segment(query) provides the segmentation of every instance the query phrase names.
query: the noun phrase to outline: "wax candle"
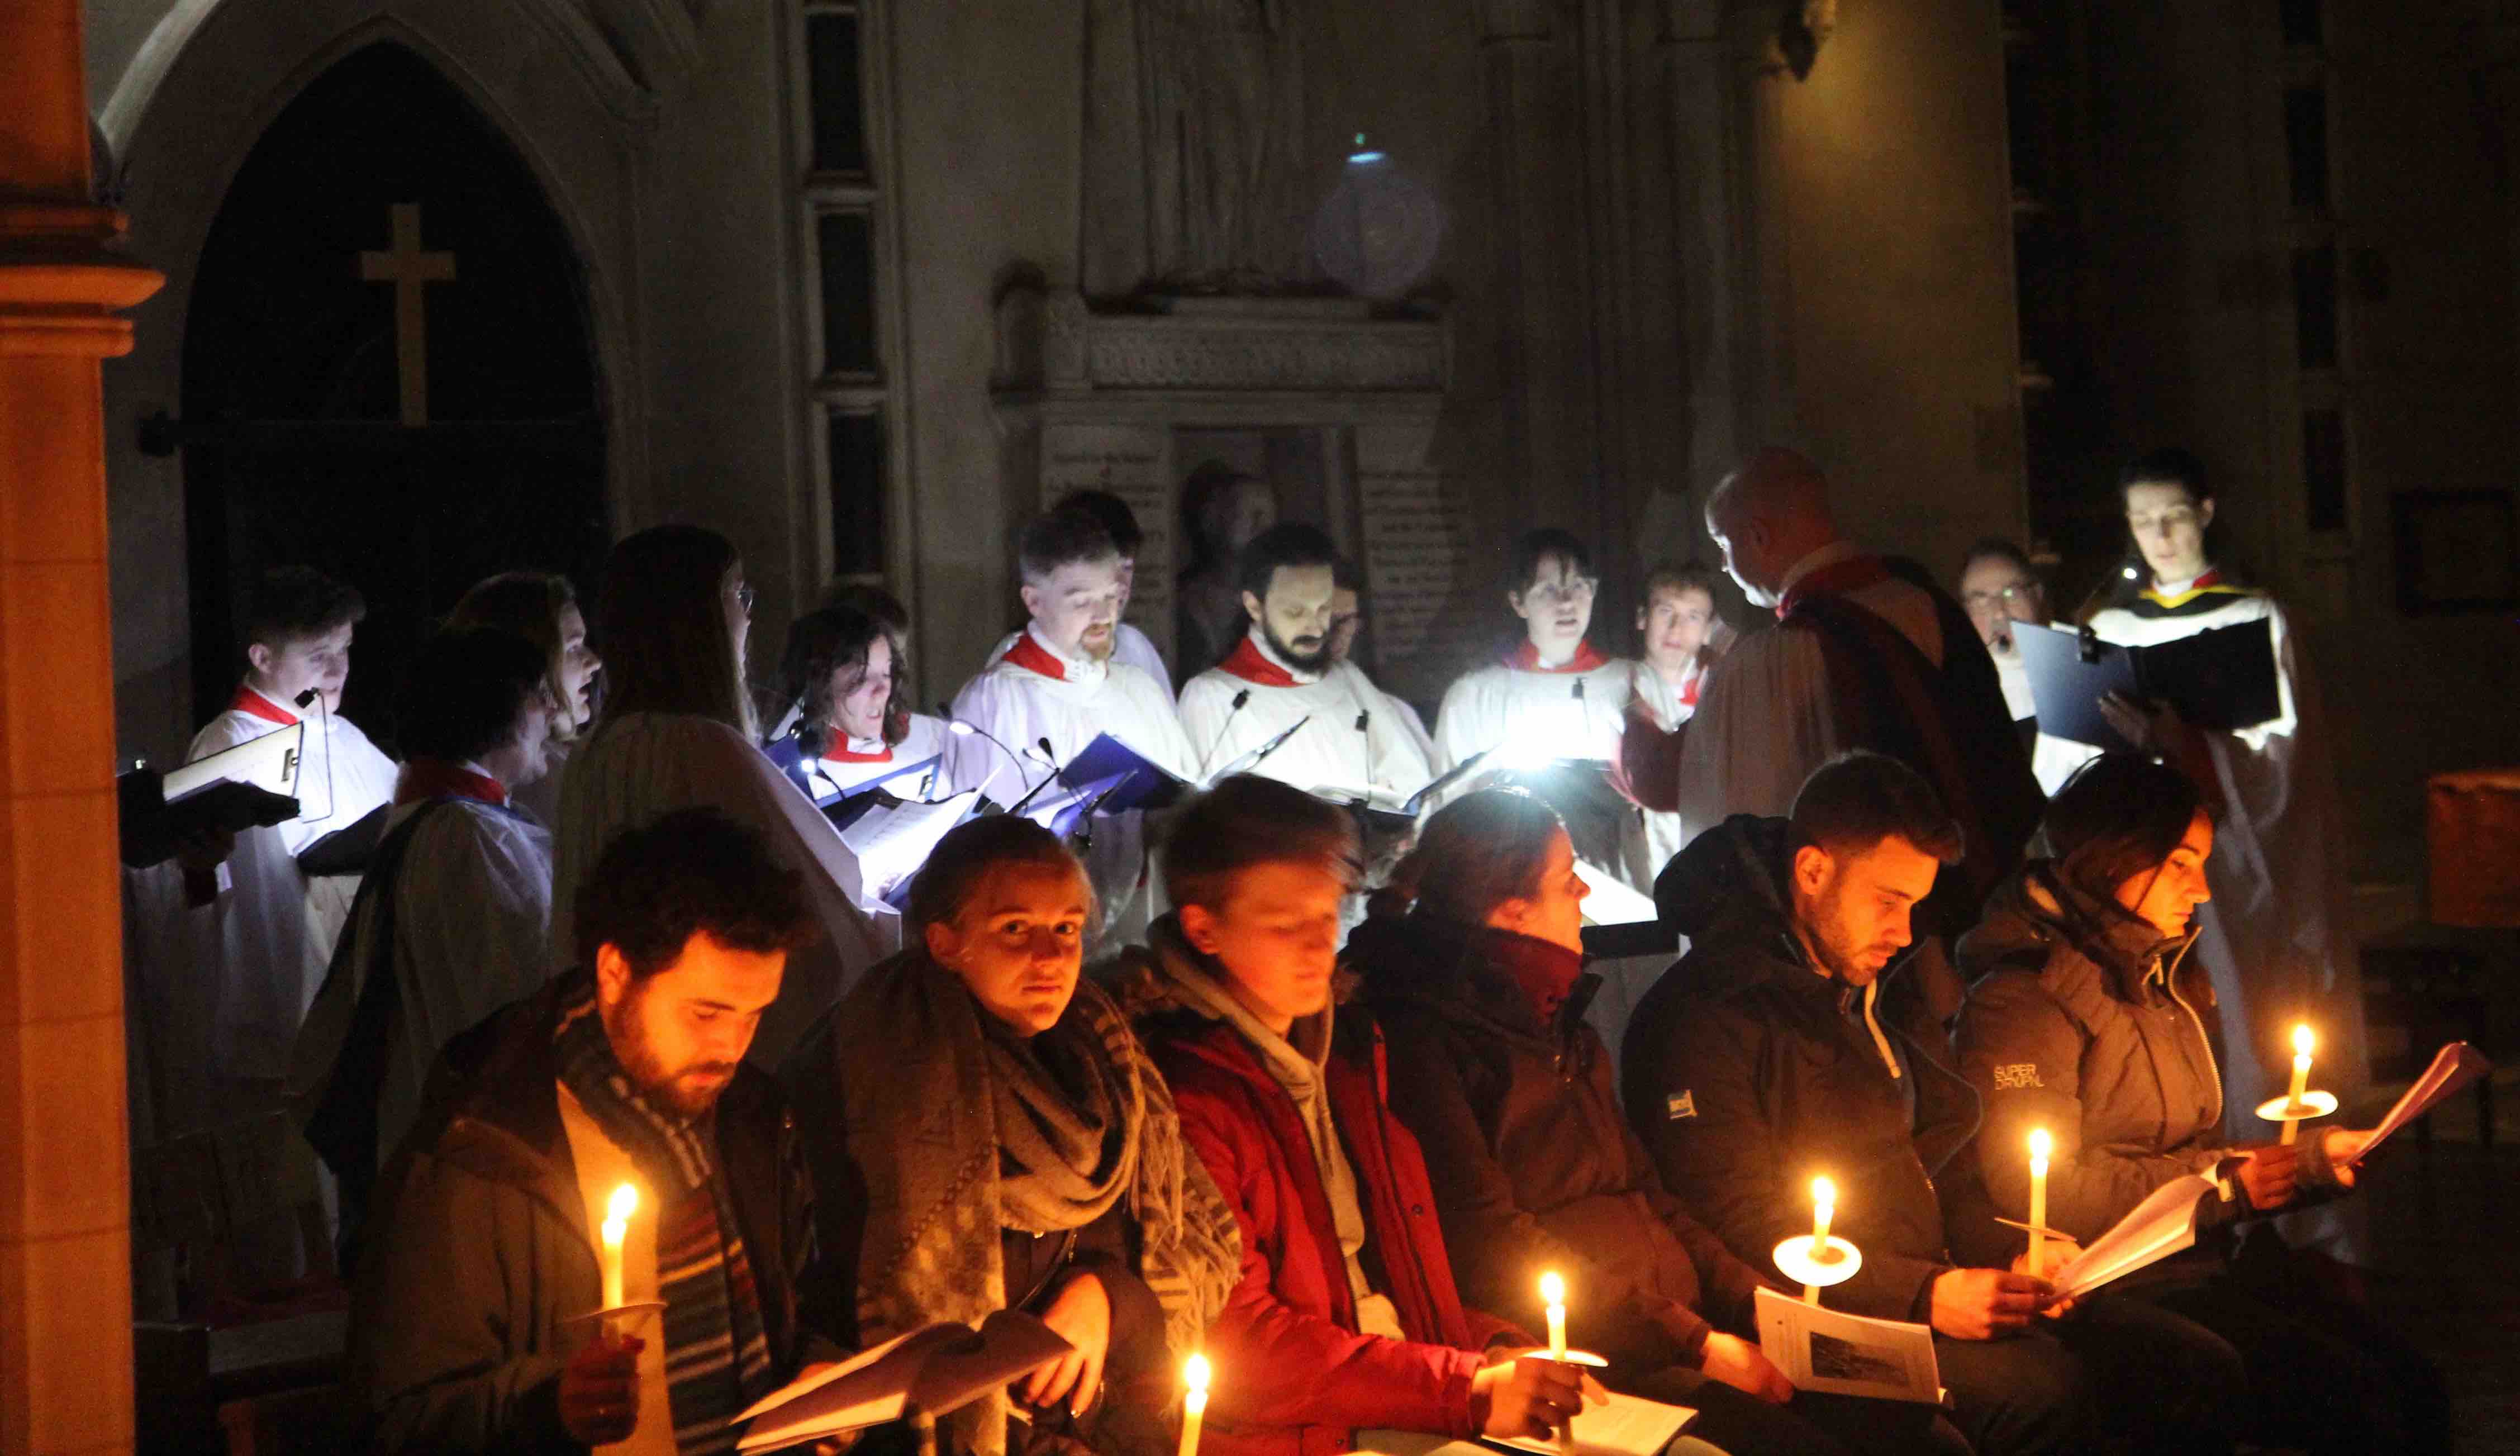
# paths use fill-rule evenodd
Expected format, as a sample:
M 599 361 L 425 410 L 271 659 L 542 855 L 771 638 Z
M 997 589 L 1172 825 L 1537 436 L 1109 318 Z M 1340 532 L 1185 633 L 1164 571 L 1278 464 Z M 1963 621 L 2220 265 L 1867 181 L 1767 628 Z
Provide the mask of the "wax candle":
M 625 1182 L 617 1187 L 608 1200 L 606 1217 L 601 1226 L 602 1251 L 603 1308 L 608 1310 L 619 1308 L 624 1302 L 623 1250 L 628 1220 L 636 1210 L 638 1198 L 635 1186 Z
M 1204 1411 L 1207 1405 L 1210 1377 L 1209 1363 L 1203 1355 L 1194 1354 L 1188 1359 L 1185 1369 L 1186 1395 L 1184 1420 L 1178 1456 L 1196 1456 Z
M 1555 1271 L 1544 1273 L 1540 1282 L 1540 1289 L 1546 1307 L 1548 1338 L 1551 1359 L 1563 1360 L 1567 1352 L 1566 1332 L 1565 1290 L 1563 1280 Z
M 1833 1217 L 1834 1202 L 1834 1190 L 1832 1182 L 1827 1177 L 1815 1177 L 1812 1187 L 1815 1209 L 1815 1220 L 1811 1255 L 1815 1262 L 1830 1262 L 1830 1225 Z
M 2028 1252 L 2028 1267 L 2032 1277 L 2042 1277 L 2042 1259 L 2046 1230 L 2047 1182 L 2051 1142 L 2049 1134 L 2044 1129 L 2036 1129 L 2029 1134 L 2030 1175 Z
M 2305 1102 L 2314 1039 L 2307 1024 L 2296 1024 L 2292 1034 L 2294 1050 L 2291 1084 L 2285 1111 L 2292 1112 L 2302 1111 Z M 2298 1118 L 2288 1116 L 2283 1120 L 2280 1141 L 2284 1145 L 2294 1144 L 2297 1134 Z

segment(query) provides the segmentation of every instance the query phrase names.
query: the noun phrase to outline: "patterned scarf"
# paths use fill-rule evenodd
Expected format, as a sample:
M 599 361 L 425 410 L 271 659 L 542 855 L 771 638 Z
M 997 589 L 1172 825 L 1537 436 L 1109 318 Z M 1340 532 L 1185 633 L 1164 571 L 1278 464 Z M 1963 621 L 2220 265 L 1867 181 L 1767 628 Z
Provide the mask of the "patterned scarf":
M 560 1077 L 608 1139 L 627 1153 L 659 1203 L 656 1238 L 658 1297 L 663 1302 L 664 1358 L 676 1445 L 685 1456 L 734 1451 L 740 1433 L 730 1422 L 775 1384 L 755 1285 L 725 1181 L 715 1175 L 713 1116 L 686 1119 L 652 1103 L 634 1085 L 616 1056 L 598 1012 L 592 977 L 562 1009 L 554 1044 Z
M 1142 1276 L 1164 1308 L 1167 1344 L 1178 1358 L 1197 1349 L 1238 1277 L 1241 1242 L 1236 1217 L 1183 1139 L 1169 1091 L 1123 1017 L 1099 987 L 1081 982 L 1062 1021 L 1036 1040 L 1057 1042 L 1082 1068 L 1085 1095 L 1074 1097 L 1044 1075 L 1039 1060 L 983 1027 L 983 1012 L 958 977 L 914 948 L 870 971 L 836 1018 L 848 1147 L 866 1175 L 869 1202 L 858 1284 L 861 1336 L 868 1345 L 946 1319 L 976 1323 L 1023 1292 L 1007 1290 L 1002 1231 L 1052 1233 L 1083 1228 L 1124 1202 L 1138 1229 Z M 998 1390 L 948 1418 L 951 1447 L 979 1456 L 1001 1456 L 1008 1446 L 1009 1402 Z

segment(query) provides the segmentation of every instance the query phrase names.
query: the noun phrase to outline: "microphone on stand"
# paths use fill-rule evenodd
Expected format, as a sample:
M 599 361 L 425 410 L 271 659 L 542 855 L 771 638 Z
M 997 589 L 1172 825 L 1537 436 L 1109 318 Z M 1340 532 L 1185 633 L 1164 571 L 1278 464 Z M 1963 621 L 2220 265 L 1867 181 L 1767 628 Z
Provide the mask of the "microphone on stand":
M 1024 796 L 1009 809 L 1007 813 L 1019 815 L 1040 793 L 1055 783 L 1063 782 L 1065 767 L 1058 762 L 1049 740 L 1046 735 L 1038 740 L 1036 746 L 1045 757 L 1050 760 L 1052 773 L 1026 793 Z
M 1035 787 L 1024 767 L 1023 759 L 995 735 L 977 725 L 954 716 L 950 703 L 939 703 L 938 714 L 947 724 L 950 732 L 957 736 L 980 736 L 1004 753 L 1017 770 L 1018 778 L 1028 796 Z
M 1208 748 L 1202 754 L 1199 765 L 1201 776 L 1205 776 L 1216 752 L 1221 746 L 1235 716 L 1248 703 L 1252 691 L 1246 687 L 1237 693 L 1231 702 L 1228 712 L 1221 720 Z

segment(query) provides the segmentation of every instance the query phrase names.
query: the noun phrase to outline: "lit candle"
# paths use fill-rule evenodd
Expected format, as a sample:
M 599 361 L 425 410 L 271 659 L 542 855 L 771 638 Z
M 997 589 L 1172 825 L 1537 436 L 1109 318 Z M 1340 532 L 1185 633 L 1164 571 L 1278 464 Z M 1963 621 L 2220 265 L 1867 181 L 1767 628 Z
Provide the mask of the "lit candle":
M 1185 1368 L 1186 1392 L 1184 1421 L 1178 1456 L 1196 1456 L 1204 1411 L 1207 1405 L 1210 1375 L 1209 1363 L 1203 1355 L 1194 1354 L 1189 1358 Z
M 1829 1262 L 1830 1229 L 1834 1207 L 1834 1187 L 1827 1177 L 1816 1177 L 1813 1182 L 1812 1189 L 1815 1207 L 1815 1220 L 1812 1248 L 1812 1258 L 1818 1262 Z
M 603 1309 L 616 1309 L 624 1303 L 623 1249 L 628 1221 L 637 1208 L 638 1195 L 633 1184 L 625 1183 L 617 1187 L 608 1200 L 606 1217 L 601 1227 L 602 1251 Z
M 2048 1163 L 2051 1142 L 2049 1134 L 2044 1129 L 2036 1129 L 2029 1134 L 2030 1173 L 2028 1251 L 2028 1270 L 2033 1277 L 2042 1277 Z
M 2304 1111 L 2314 1039 L 2310 1028 L 2305 1024 L 2296 1024 L 2292 1036 L 2294 1051 L 2291 1084 L 2285 1110 L 2288 1114 Z M 2298 1117 L 2288 1116 L 2282 1122 L 2280 1143 L 2290 1145 L 2296 1141 Z
M 1567 1350 L 1566 1334 L 1565 1289 L 1562 1278 L 1553 1271 L 1544 1274 L 1539 1282 L 1546 1308 L 1550 1359 L 1563 1361 Z

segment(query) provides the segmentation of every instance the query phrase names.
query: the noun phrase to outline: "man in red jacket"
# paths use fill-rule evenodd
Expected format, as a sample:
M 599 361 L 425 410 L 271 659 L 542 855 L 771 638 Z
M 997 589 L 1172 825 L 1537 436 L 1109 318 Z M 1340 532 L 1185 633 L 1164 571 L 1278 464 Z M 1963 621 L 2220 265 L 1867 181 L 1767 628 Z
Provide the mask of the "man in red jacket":
M 1238 775 L 1180 811 L 1162 860 L 1165 889 L 1177 912 L 1156 923 L 1129 979 L 1142 1035 L 1173 1089 L 1184 1132 L 1240 1220 L 1244 1250 L 1240 1282 L 1209 1337 L 1220 1365 L 1235 1375 L 1217 1388 L 1203 1448 L 1222 1456 L 1327 1456 L 1356 1449 L 1362 1430 L 1398 1430 L 1453 1436 L 1544 1436 L 1601 1389 L 1579 1370 L 1534 1353 L 1528 1334 L 1461 1305 L 1418 1145 L 1387 1109 L 1380 1036 L 1361 1011 L 1333 1012 L 1331 990 L 1342 905 L 1358 853 L 1357 834 L 1345 812 L 1275 780 Z

